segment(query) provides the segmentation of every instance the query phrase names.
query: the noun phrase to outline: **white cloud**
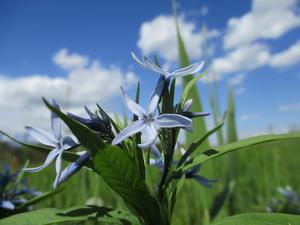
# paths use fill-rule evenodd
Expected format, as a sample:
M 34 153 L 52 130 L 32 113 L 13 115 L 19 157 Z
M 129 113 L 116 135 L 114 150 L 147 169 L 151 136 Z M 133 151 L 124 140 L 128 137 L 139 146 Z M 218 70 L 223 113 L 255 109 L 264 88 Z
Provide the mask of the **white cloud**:
M 68 50 L 61 50 L 54 56 L 53 61 L 67 71 L 67 77 L 55 77 L 47 75 L 32 75 L 15 78 L 11 78 L 7 76 L 0 75 L 0 114 L 1 118 L 5 118 L 0 121 L 0 125 L 1 129 L 14 133 L 22 133 L 24 125 L 32 125 L 40 127 L 49 127 L 49 112 L 42 103 L 41 98 L 43 96 L 49 99 L 54 98 L 64 105 L 76 113 L 80 111 L 84 105 L 90 105 L 99 102 L 107 106 L 113 98 L 119 95 L 120 91 L 119 87 L 124 86 L 128 88 L 137 81 L 136 75 L 132 72 L 124 72 L 119 68 L 115 66 L 111 66 L 107 68 L 100 65 L 99 61 L 96 60 L 92 62 L 86 57 L 76 54 L 68 54 Z
M 88 66 L 87 65 L 89 61 L 88 57 L 77 54 L 76 53 L 70 54 L 69 53 L 67 49 L 62 49 L 56 53 L 53 58 L 54 63 L 58 65 L 62 68 L 64 69 L 71 70 L 82 68 L 86 66 Z
M 280 37 L 290 30 L 300 25 L 300 16 L 298 12 L 296 12 L 297 4 L 297 0 L 252 0 L 252 7 L 251 11 L 245 14 L 239 18 L 230 18 L 227 24 L 228 26 L 226 35 L 224 38 L 224 46 L 226 49 L 230 48 L 234 48 L 243 45 L 248 44 L 256 40 L 261 39 L 276 39 Z
M 153 20 L 145 22 L 141 25 L 140 30 L 138 45 L 144 55 L 148 55 L 151 53 L 159 53 L 166 61 L 173 62 L 178 60 L 178 54 L 177 39 L 174 18 L 168 15 L 161 15 L 154 18 Z M 188 21 L 186 21 L 184 17 L 180 16 L 178 19 L 181 34 L 185 42 L 187 51 L 189 55 L 192 59 L 199 59 L 203 52 L 204 35 L 197 27 L 195 23 Z M 206 38 L 211 38 L 219 35 L 218 30 L 207 31 Z
M 298 111 L 300 110 L 300 102 L 295 102 L 297 103 L 293 103 L 281 105 L 278 108 L 278 110 L 282 112 Z
M 239 72 L 243 72 L 255 69 L 264 65 L 268 64 L 271 56 L 268 47 L 265 45 L 256 43 L 253 44 L 242 46 L 233 50 L 228 53 L 223 57 L 221 57 L 214 59 L 211 66 L 208 75 L 204 76 L 202 80 L 207 82 L 211 82 L 215 80 L 221 80 L 224 76 L 226 74 Z
M 294 65 L 299 62 L 300 62 L 300 40 L 294 44 L 288 48 L 288 49 L 278 53 L 274 54 L 271 59 L 270 64 L 271 66 L 276 67 L 286 67 Z

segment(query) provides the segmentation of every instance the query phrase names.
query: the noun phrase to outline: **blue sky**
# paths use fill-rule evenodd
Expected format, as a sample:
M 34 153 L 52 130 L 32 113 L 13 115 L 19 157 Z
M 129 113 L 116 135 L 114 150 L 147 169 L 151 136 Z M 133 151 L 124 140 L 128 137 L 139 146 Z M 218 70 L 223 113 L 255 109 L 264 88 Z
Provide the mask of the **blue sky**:
M 66 109 L 82 114 L 82 106 L 100 102 L 111 112 L 116 111 L 120 113 L 126 111 L 119 95 L 119 85 L 124 86 L 132 96 L 137 80 L 141 80 L 144 105 L 158 76 L 135 65 L 130 56 L 130 52 L 134 51 L 140 56 L 157 52 L 164 65 L 172 69 L 178 66 L 174 25 L 171 15 L 171 1 L 95 1 L 45 0 L 25 1 L 5 0 L 0 3 L 0 116 L 7 119 L 0 121 L 0 128 L 12 133 L 22 133 L 25 124 L 48 128 L 49 117 L 40 100 L 41 96 L 58 99 Z M 227 92 L 227 85 L 232 83 L 236 96 L 237 117 L 240 136 L 247 136 L 269 131 L 284 132 L 292 125 L 300 126 L 300 93 L 299 89 L 300 79 L 300 25 L 299 0 L 257 0 L 247 1 L 229 0 L 223 1 L 211 0 L 207 1 L 193 0 L 186 1 L 180 0 L 177 6 L 181 28 L 192 62 L 205 59 L 210 70 L 205 81 L 199 82 L 202 100 L 206 111 L 210 111 L 207 92 L 212 78 L 217 79 L 223 111 L 226 110 Z M 211 119 L 206 122 L 211 126 Z M 205 24 L 206 32 L 202 29 Z

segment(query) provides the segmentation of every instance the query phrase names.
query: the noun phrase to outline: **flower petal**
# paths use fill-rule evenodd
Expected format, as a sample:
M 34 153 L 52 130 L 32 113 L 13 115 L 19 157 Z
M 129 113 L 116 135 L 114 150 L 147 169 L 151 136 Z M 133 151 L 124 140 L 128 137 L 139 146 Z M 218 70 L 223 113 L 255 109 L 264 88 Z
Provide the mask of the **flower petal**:
M 85 151 L 75 162 L 69 164 L 62 172 L 60 176 L 60 178 L 57 182 L 57 186 L 65 181 L 71 177 L 84 166 L 86 162 L 90 159 L 90 155 L 89 153 Z
M 131 112 L 139 117 L 143 117 L 146 113 L 144 109 L 138 104 L 133 100 L 132 100 L 123 88 L 121 86 L 122 96 L 124 101 L 126 105 Z
M 56 160 L 55 168 L 56 170 L 56 176 L 55 180 L 53 184 L 53 188 L 56 188 L 58 186 L 58 182 L 60 178 L 61 174 L 62 160 L 62 158 L 63 150 L 61 150 Z
M 188 112 L 191 106 L 192 106 L 193 100 L 194 99 L 190 99 L 186 101 L 183 108 L 183 112 Z
M 153 63 L 149 58 L 145 57 L 144 56 L 144 61 L 147 67 L 151 70 L 159 74 L 166 76 L 168 76 L 169 72 L 168 74 L 168 71 L 165 70 Z
M 98 116 L 90 111 L 87 107 L 88 106 L 84 106 L 84 108 L 87 113 L 91 119 L 98 119 Z
M 156 87 L 151 96 L 149 101 L 148 112 L 150 114 L 154 114 L 158 104 L 161 97 L 165 82 L 165 80 L 164 76 L 161 76 L 157 83 Z
M 116 136 L 112 142 L 112 145 L 116 145 L 123 141 L 125 139 L 139 132 L 144 129 L 145 125 L 145 122 L 142 120 L 137 120 L 132 123 L 127 127 L 119 133 Z
M 61 120 L 55 113 L 51 112 L 51 125 L 52 131 L 57 140 L 60 140 L 62 136 L 61 131 L 62 133 L 62 122 Z M 54 99 L 52 99 L 52 103 L 55 108 L 60 109 L 59 105 L 57 103 Z
M 145 65 L 146 64 L 142 62 L 135 54 L 136 53 L 131 52 L 131 55 L 134 61 L 141 66 L 148 69 L 149 68 Z
M 37 172 L 47 167 L 56 157 L 59 153 L 60 150 L 58 149 L 53 149 L 48 155 L 43 165 L 39 166 L 40 167 L 30 168 L 23 168 L 22 170 L 26 172 Z
M 56 147 L 58 142 L 55 137 L 51 134 L 41 129 L 37 128 L 35 128 L 27 126 L 25 128 L 28 132 L 30 136 L 31 136 L 35 139 L 42 144 L 49 146 Z
M 154 120 L 155 124 L 159 127 L 161 128 L 165 128 L 182 127 L 180 128 L 190 127 L 192 124 L 192 120 L 188 118 L 178 114 L 161 114 L 163 115 L 156 116 Z
M 180 77 L 196 73 L 200 71 L 203 67 L 204 65 L 204 61 L 200 61 L 202 62 L 195 63 L 186 67 L 179 69 L 169 74 L 171 75 L 168 76 L 173 77 Z
M 142 131 L 142 137 L 141 135 L 142 143 L 137 145 L 142 149 L 146 149 L 151 147 L 155 142 L 158 135 L 158 132 L 156 127 L 152 123 L 150 124 L 146 124 L 146 125 Z
M 0 202 L 0 208 L 2 208 L 8 210 L 14 210 L 15 208 L 14 204 L 9 201 L 3 200 L 1 201 Z
M 207 186 L 205 187 L 211 188 L 214 186 L 211 184 L 219 181 L 219 179 L 209 179 L 205 178 L 202 176 L 198 175 L 194 175 L 192 178 L 196 180 L 196 181 L 202 185 Z

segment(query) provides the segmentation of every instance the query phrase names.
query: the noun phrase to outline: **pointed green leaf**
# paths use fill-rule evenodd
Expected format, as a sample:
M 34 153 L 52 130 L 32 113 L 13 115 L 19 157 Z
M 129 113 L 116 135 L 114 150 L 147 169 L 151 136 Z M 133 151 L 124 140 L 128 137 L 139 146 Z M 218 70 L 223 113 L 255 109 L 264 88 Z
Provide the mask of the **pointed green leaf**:
M 231 87 L 229 87 L 228 92 L 228 112 L 227 129 L 227 143 L 230 143 L 238 140 L 237 132 L 236 130 L 236 126 L 235 119 L 236 121 L 235 112 L 234 99 L 233 92 Z
M 176 24 L 177 36 L 179 53 L 180 63 L 181 63 L 181 67 L 185 67 L 189 65 L 190 65 L 188 54 L 186 51 L 185 45 L 180 32 L 179 26 L 177 20 L 175 2 L 173 2 L 173 8 L 174 16 Z M 200 135 L 202 135 L 206 133 L 206 128 L 205 121 L 203 117 L 198 117 L 200 118 L 195 118 L 193 122 L 193 128 L 194 132 L 186 132 L 187 145 L 188 144 L 189 144 L 196 139 Z M 196 86 L 194 85 L 193 85 L 190 90 L 189 95 L 188 93 L 187 98 L 192 98 L 193 100 L 193 104 L 191 108 L 191 111 L 196 111 L 200 112 L 204 110 L 203 109 L 201 101 L 199 92 Z M 193 75 L 189 75 L 182 78 L 183 91 L 187 86 L 188 84 L 193 78 Z M 209 148 L 209 143 L 206 139 L 200 147 L 199 145 L 199 149 L 205 149 Z
M 289 134 L 269 135 L 265 135 L 249 138 L 231 143 L 223 145 L 218 146 L 212 149 L 210 149 L 196 155 L 190 160 L 178 169 L 185 171 L 200 163 L 202 163 L 230 152 L 244 149 L 245 150 L 250 148 L 251 147 L 260 145 L 271 142 L 282 141 L 289 141 L 292 139 L 299 139 L 300 141 L 300 134 L 298 133 L 293 133 Z

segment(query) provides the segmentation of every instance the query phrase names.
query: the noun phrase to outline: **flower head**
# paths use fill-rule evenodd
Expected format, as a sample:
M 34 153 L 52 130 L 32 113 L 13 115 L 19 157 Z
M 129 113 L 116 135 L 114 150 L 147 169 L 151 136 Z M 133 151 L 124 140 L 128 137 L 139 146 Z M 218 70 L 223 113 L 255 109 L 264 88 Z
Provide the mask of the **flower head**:
M 199 62 L 195 63 L 183 68 L 170 72 L 158 66 L 149 59 L 150 58 L 144 57 L 144 61 L 140 60 L 133 52 L 131 54 L 133 59 L 140 65 L 143 67 L 153 71 L 161 75 L 162 75 L 167 79 L 175 78 L 197 73 L 198 72 L 202 69 L 204 65 L 204 61 Z
M 154 143 L 158 135 L 159 128 L 176 128 L 174 127 L 182 128 L 191 127 L 192 123 L 191 119 L 181 115 L 177 114 L 165 114 L 157 115 L 155 114 L 162 92 L 164 85 L 164 79 L 160 79 L 155 89 L 150 98 L 147 110 L 146 110 L 129 97 L 127 93 L 121 88 L 123 99 L 126 105 L 131 112 L 137 116 L 138 116 L 138 120 L 133 122 L 126 128 L 118 134 L 117 134 L 112 143 L 114 145 L 118 144 L 128 137 L 132 136 L 137 133 L 142 132 L 142 139 L 147 140 L 140 144 L 139 145 L 140 148 L 147 148 L 151 147 Z
M 41 194 L 41 193 L 28 188 L 26 182 L 24 178 L 20 179 L 18 179 L 19 174 L 20 176 L 20 171 L 19 171 L 12 173 L 9 165 L 4 163 L 3 168 L 3 169 L 0 173 L 0 211 L 3 210 L 6 212 L 8 211 L 12 211 L 19 205 L 26 202 L 27 200 L 21 196 L 27 195 L 36 196 Z M 19 184 L 20 181 L 20 186 Z
M 23 171 L 30 172 L 37 172 L 47 167 L 56 159 L 56 165 L 55 163 L 56 173 L 56 177 L 54 182 L 53 187 L 56 188 L 61 175 L 62 159 L 62 155 L 64 151 L 73 147 L 77 144 L 75 140 L 70 136 L 62 136 L 62 122 L 60 118 L 56 114 L 52 112 L 51 115 L 51 123 L 52 133 L 50 133 L 41 129 L 27 126 L 26 129 L 31 136 L 35 139 L 42 144 L 49 146 L 53 148 L 49 153 L 43 165 L 35 168 L 24 168 Z M 53 105 L 59 109 L 58 105 L 53 99 Z
M 90 118 L 83 118 L 78 116 L 71 113 L 68 113 L 69 116 L 73 119 L 87 126 L 102 138 L 110 141 L 113 139 L 113 135 L 111 130 L 111 126 L 109 121 L 107 117 L 106 119 L 106 116 L 102 114 L 102 118 L 97 114 L 93 113 L 85 106 L 84 108 Z

